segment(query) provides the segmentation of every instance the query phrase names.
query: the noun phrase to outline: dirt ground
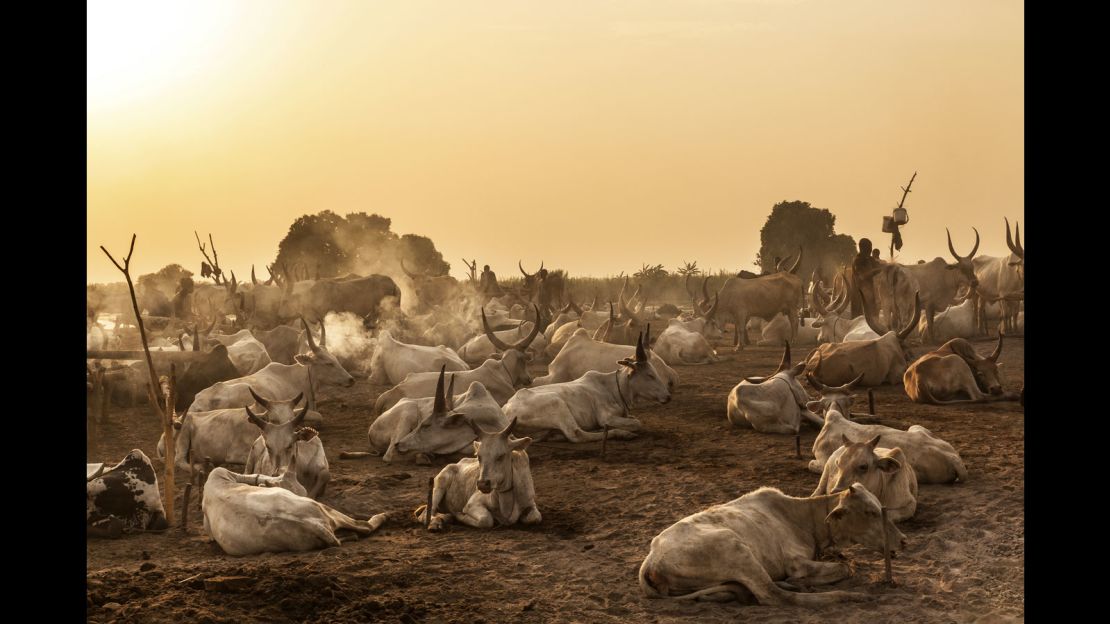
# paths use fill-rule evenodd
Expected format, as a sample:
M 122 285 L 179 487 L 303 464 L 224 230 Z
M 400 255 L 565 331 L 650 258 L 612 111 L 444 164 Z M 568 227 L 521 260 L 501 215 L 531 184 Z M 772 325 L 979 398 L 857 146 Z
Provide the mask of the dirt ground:
M 810 495 L 819 478 L 805 469 L 817 430 L 802 428 L 802 459 L 796 459 L 793 437 L 730 428 L 724 414 L 728 391 L 744 376 L 773 372 L 782 350 L 751 346 L 739 354 L 719 345 L 722 361 L 713 365 L 676 367 L 682 379 L 670 404 L 633 409 L 646 429 L 635 441 L 611 441 L 602 460 L 599 444 L 532 446 L 529 451 L 542 524 L 483 531 L 455 525 L 442 534 L 429 534 L 412 522 L 411 513 L 425 498 L 427 480 L 444 465 L 386 464 L 378 458 L 339 460 L 339 451 L 366 450 L 372 402 L 385 388 L 361 380 L 351 389 L 324 388 L 318 405 L 326 420 L 321 432 L 333 475 L 323 502 L 362 518 L 385 510 L 392 518 L 373 536 L 320 551 L 233 558 L 205 536 L 194 492 L 187 534 L 175 525 L 170 531 L 87 541 L 88 620 L 94 622 L 541 622 L 723 622 L 743 618 L 769 622 L 868 621 L 941 622 L 996 622 L 1024 620 L 1024 411 L 1016 402 L 940 407 L 911 404 L 901 386 L 875 388 L 877 421 L 901 429 L 920 423 L 957 448 L 971 473 L 967 484 L 921 485 L 916 516 L 900 526 L 911 542 L 892 565 L 897 587 L 885 585 L 881 556 L 856 547 L 845 550 L 857 574 L 828 588 L 869 593 L 871 602 L 843 604 L 823 610 L 647 599 L 642 596 L 635 576 L 654 536 L 680 518 L 768 485 L 795 496 Z M 115 463 L 134 447 L 144 450 L 162 471 L 154 449 L 162 428 L 147 406 L 130 409 L 114 408 L 99 432 L 99 445 L 88 447 L 88 460 Z M 1018 391 L 1024 380 L 1023 338 L 1008 339 L 1001 358 L 1005 388 Z M 257 579 L 248 591 L 230 594 L 204 590 L 204 577 L 240 575 Z M 860 392 L 854 412 L 866 412 L 866 394 Z M 975 342 L 980 353 L 990 353 L 993 342 Z M 187 478 L 179 473 L 177 507 Z

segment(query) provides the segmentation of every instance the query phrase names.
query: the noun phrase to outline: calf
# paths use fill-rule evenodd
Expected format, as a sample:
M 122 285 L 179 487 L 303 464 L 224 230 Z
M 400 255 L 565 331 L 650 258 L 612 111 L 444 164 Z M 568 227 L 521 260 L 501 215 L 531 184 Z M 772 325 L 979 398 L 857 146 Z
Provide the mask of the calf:
M 748 377 L 738 383 L 728 395 L 726 416 L 732 426 L 748 426 L 760 432 L 798 434 L 803 418 L 819 426 L 823 423 L 805 408 L 809 397 L 796 378 L 806 366 L 804 362 L 791 366 L 790 346 L 787 342 L 780 365 L 770 377 Z
M 228 555 L 238 556 L 270 552 L 305 551 L 340 545 L 342 540 L 336 535 L 337 531 L 346 530 L 369 535 L 385 522 L 387 514 L 377 514 L 365 522 L 356 520 L 330 507 L 281 487 L 289 477 L 288 473 L 279 477 L 254 474 L 241 474 L 219 467 L 210 473 L 204 487 L 202 503 L 205 530 Z
M 465 394 L 453 397 L 454 379 L 443 397 L 446 409 L 436 410 L 437 397 L 443 394 L 443 388 L 437 385 L 436 396 L 417 399 L 403 399 L 372 422 L 368 431 L 368 440 L 371 448 L 382 454 L 382 461 L 393 462 L 397 453 L 415 453 L 420 461 L 431 455 L 448 455 L 463 451 L 475 439 L 469 423 L 474 422 L 492 428 L 502 428 L 507 421 L 499 405 L 480 382 L 472 382 Z M 457 414 L 453 412 L 456 406 L 464 412 Z
M 784 589 L 782 582 L 815 585 L 834 583 L 853 575 L 848 563 L 815 561 L 816 553 L 830 546 L 856 544 L 882 552 L 904 549 L 905 537 L 888 518 L 884 528 L 879 500 L 858 482 L 841 493 L 807 498 L 791 497 L 774 488 L 763 487 L 727 503 L 714 506 L 678 521 L 654 538 L 638 573 L 639 584 L 646 597 L 754 603 L 769 605 L 825 606 L 845 601 L 867 599 L 865 594 L 837 591 L 803 594 Z
M 303 397 L 299 395 L 291 401 L 270 401 L 259 396 L 251 389 L 251 393 L 257 403 L 268 410 L 265 418 L 252 412 L 249 407 L 244 407 L 248 420 L 262 431 L 254 441 L 245 463 L 245 472 L 276 476 L 286 471 L 296 458 L 296 479 L 307 493 L 294 490 L 313 499 L 319 498 L 330 480 L 330 469 L 321 440 L 314 429 L 301 426 L 308 411 L 307 407 L 294 413 L 296 406 Z
M 881 436 L 876 436 L 866 443 L 854 443 L 846 436 L 841 436 L 842 445 L 830 455 L 824 466 L 819 483 L 811 496 L 837 493 L 847 487 L 849 483 L 861 484 L 874 494 L 888 511 L 888 518 L 893 522 L 898 522 L 912 517 L 916 509 L 918 484 L 915 472 L 901 448 L 877 448 Z
M 478 438 L 473 444 L 476 456 L 446 466 L 435 478 L 430 509 L 423 505 L 414 512 L 418 522 L 427 522 L 430 530 L 441 530 L 448 520 L 453 519 L 475 528 L 492 528 L 495 524 L 511 525 L 517 522 L 527 525 L 540 523 L 542 517 L 536 505 L 534 487 L 526 448 L 532 442 L 531 438 L 510 438 L 515 422 L 513 418 L 505 429 L 492 433 L 473 425 Z
M 619 439 L 631 439 L 642 426 L 640 420 L 629 416 L 630 407 L 639 399 L 653 400 L 665 404 L 671 400 L 670 390 L 648 358 L 644 346 L 644 336 L 640 335 L 637 343 L 635 359 L 627 358 L 615 361 L 619 369 L 609 373 L 588 371 L 574 381 L 521 389 L 503 406 L 506 417 L 519 421 L 519 430 L 527 432 L 538 432 L 540 437 L 557 434 L 572 442 L 600 441 L 605 434 L 599 429 L 610 426 L 609 436 Z
M 87 525 L 112 524 L 112 536 L 118 536 L 120 530 L 160 530 L 169 527 L 160 495 L 157 476 L 149 458 L 140 449 L 133 449 L 120 463 L 108 470 L 102 472 L 87 480 Z
M 1014 393 L 1003 393 L 997 360 L 1002 350 L 1003 335 L 1000 331 L 996 348 L 991 355 L 985 358 L 979 355 L 967 340 L 960 338 L 950 340 L 936 350 L 925 355 L 912 363 L 905 371 L 903 378 L 906 394 L 915 402 L 941 405 L 946 404 L 1019 399 Z

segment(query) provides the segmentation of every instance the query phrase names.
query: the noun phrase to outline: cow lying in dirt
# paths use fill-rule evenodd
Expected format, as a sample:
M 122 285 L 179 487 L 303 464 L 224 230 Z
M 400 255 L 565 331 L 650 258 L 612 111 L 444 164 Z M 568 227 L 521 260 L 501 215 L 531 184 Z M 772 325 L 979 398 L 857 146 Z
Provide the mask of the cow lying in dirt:
M 429 522 L 430 530 L 440 530 L 448 520 L 452 519 L 477 528 L 492 528 L 495 524 L 512 525 L 518 521 L 526 525 L 539 523 L 542 518 L 535 501 L 535 494 L 528 456 L 525 450 L 532 439 L 509 437 L 516 422 L 515 417 L 503 430 L 491 433 L 473 425 L 478 438 L 474 443 L 476 457 L 466 458 L 445 467 L 434 479 L 431 509 L 422 504 L 415 512 L 416 521 L 425 522 L 429 513 L 433 514 Z
M 475 438 L 471 423 L 499 430 L 508 422 L 501 408 L 481 382 L 472 382 L 465 394 L 454 397 L 454 377 L 445 393 L 443 386 L 444 372 L 441 368 L 435 397 L 415 399 L 403 399 L 372 422 L 368 431 L 368 440 L 371 448 L 382 454 L 382 460 L 386 462 L 396 461 L 398 453 L 416 455 L 418 463 L 427 463 L 432 455 L 450 455 L 468 450 Z M 443 394 L 442 408 L 438 409 L 439 398 Z
M 780 365 L 770 377 L 747 377 L 734 387 L 728 396 L 726 415 L 731 425 L 751 427 L 760 432 L 794 434 L 798 432 L 803 418 L 819 427 L 823 423 L 806 409 L 808 396 L 796 378 L 806 366 L 804 361 L 792 367 L 790 346 L 787 342 Z
M 841 493 L 807 498 L 792 497 L 766 486 L 722 505 L 716 505 L 678 521 L 652 540 L 650 551 L 639 569 L 639 585 L 647 597 L 741 602 L 774 605 L 825 606 L 839 602 L 866 599 L 865 594 L 837 591 L 801 594 L 784 588 L 785 584 L 820 585 L 834 583 L 853 575 L 847 563 L 814 561 L 815 553 L 830 546 L 856 544 L 879 551 L 904 549 L 905 536 L 887 519 L 885 544 L 880 502 L 863 485 L 856 483 Z
M 308 411 L 307 407 L 294 412 L 303 395 L 299 395 L 291 401 L 271 401 L 258 396 L 251 388 L 250 392 L 257 403 L 269 411 L 263 415 L 254 414 L 249 407 L 244 408 L 248 420 L 262 432 L 252 443 L 244 468 L 248 474 L 257 473 L 272 476 L 276 476 L 286 471 L 296 458 L 296 479 L 308 492 L 298 492 L 314 499 L 319 498 L 330 480 L 330 470 L 322 442 L 316 430 L 302 425 Z
M 903 376 L 905 390 L 910 399 L 916 402 L 939 405 L 957 403 L 982 402 L 1020 399 L 1013 393 L 1004 393 L 1002 389 L 997 360 L 1002 350 L 1003 336 L 1000 331 L 996 349 L 986 358 L 979 355 L 968 341 L 962 338 L 949 340 L 936 350 L 925 355 L 912 363 L 906 370 Z
M 919 425 L 912 425 L 905 431 L 877 424 L 867 425 L 853 422 L 847 416 L 853 397 L 850 393 L 850 384 L 836 388 L 825 386 L 810 377 L 810 383 L 822 393 L 822 397 L 808 404 L 809 408 L 824 417 L 824 424 L 813 445 L 814 460 L 809 462 L 808 468 L 811 472 L 822 473 L 829 458 L 843 443 L 843 437 L 860 440 L 881 436 L 888 446 L 902 448 L 906 459 L 913 468 L 919 483 L 950 483 L 956 480 L 966 483 L 968 472 L 960 456 L 950 444 L 936 437 L 927 429 Z
M 212 470 L 205 484 L 202 506 L 205 530 L 228 555 L 238 556 L 270 552 L 304 551 L 340 545 L 342 540 L 335 534 L 342 530 L 369 535 L 385 522 L 387 514 L 377 514 L 365 522 L 356 520 L 328 506 L 284 488 L 283 482 L 290 480 L 295 472 L 295 467 L 281 476 L 235 473 L 222 467 Z
M 854 443 L 846 436 L 841 436 L 842 445 L 830 455 L 824 466 L 819 483 L 811 496 L 815 496 L 839 492 L 854 482 L 861 484 L 877 497 L 882 505 L 888 509 L 888 518 L 893 522 L 899 522 L 912 517 L 916 509 L 918 484 L 915 472 L 901 448 L 877 448 L 881 436 L 876 436 L 865 443 Z
M 92 478 L 87 479 L 87 524 L 90 535 L 118 537 L 123 530 L 159 530 L 167 528 L 168 524 L 159 492 L 157 475 L 149 459 L 140 449 L 134 449 L 117 465 L 107 470 L 92 471 Z

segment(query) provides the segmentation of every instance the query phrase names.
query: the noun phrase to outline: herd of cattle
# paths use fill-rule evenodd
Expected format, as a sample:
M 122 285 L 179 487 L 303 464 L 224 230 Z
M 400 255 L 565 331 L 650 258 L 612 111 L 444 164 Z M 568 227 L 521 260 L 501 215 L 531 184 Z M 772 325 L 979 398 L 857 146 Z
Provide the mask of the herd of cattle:
M 811 496 L 797 499 L 769 486 L 680 520 L 654 538 L 638 574 L 646 596 L 808 605 L 860 598 L 848 592 L 799 593 L 796 585 L 831 584 L 852 574 L 846 563 L 817 561 L 815 552 L 855 543 L 885 553 L 903 548 L 905 537 L 893 524 L 914 516 L 919 483 L 966 481 L 968 471 L 954 447 L 917 424 L 904 430 L 852 420 L 853 389 L 901 382 L 910 400 L 931 404 L 1024 399 L 1003 389 L 997 369 L 1005 335 L 1023 330 L 1023 249 L 1006 226 L 1010 257 L 988 259 L 971 254 L 949 263 L 940 258 L 915 265 L 882 264 L 868 295 L 850 269 L 839 271 L 828 290 L 816 274 L 807 293 L 796 273 L 802 257 L 770 274 L 728 277 L 711 296 L 707 277 L 683 314 L 674 303 L 650 309 L 622 288 L 616 303 L 581 305 L 569 297 L 561 272 L 527 274 L 523 285 L 493 298 L 470 284 L 404 272 L 405 289 L 418 299 L 401 312 L 401 290 L 392 277 L 377 275 L 262 283 L 197 286 L 189 318 L 144 316 L 159 350 L 196 351 L 194 361 L 178 376 L 174 440 L 157 440 L 158 456 L 172 443 L 178 468 L 203 477 L 204 530 L 229 555 L 318 549 L 371 533 L 387 520 L 384 513 L 359 521 L 320 502 L 331 477 L 315 397 L 320 386 L 351 387 L 363 371 L 372 383 L 391 385 L 370 405 L 366 452 L 385 461 L 455 459 L 436 475 L 429 504 L 415 509 L 414 519 L 436 531 L 453 521 L 480 528 L 542 522 L 526 449 L 534 440 L 562 440 L 574 443 L 632 439 L 645 425 L 630 413 L 637 405 L 670 403 L 681 379 L 672 366 L 717 362 L 714 346 L 732 323 L 736 350 L 750 343 L 747 329 L 761 336 L 756 344 L 784 346 L 782 361 L 773 374 L 741 379 L 725 399 L 728 423 L 766 433 L 796 435 L 805 422 L 819 430 L 808 469 L 821 476 Z M 87 496 L 89 532 L 166 528 L 155 470 L 146 454 L 136 449 L 114 468 L 89 464 Z M 102 376 L 113 401 L 126 403 L 146 395 L 144 364 L 96 363 L 113 368 Z M 328 330 L 344 314 L 373 342 L 371 351 L 352 355 L 328 344 Z M 125 334 L 126 315 L 117 313 L 112 326 L 90 302 L 89 349 L 104 348 Z M 968 339 L 983 335 L 992 316 L 999 326 L 992 354 L 982 357 Z M 814 346 L 807 357 L 794 364 L 790 351 Z M 845 313 L 853 297 L 863 305 L 855 319 Z M 533 378 L 527 368 L 546 362 L 546 374 Z M 200 321 L 200 309 L 210 310 L 210 321 Z

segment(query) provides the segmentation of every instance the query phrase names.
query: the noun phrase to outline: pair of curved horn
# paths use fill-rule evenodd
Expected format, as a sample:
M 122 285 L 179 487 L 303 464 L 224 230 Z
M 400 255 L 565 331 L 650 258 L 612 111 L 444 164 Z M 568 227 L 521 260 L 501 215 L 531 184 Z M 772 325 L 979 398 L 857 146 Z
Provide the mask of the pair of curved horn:
M 524 276 L 526 278 L 530 278 L 534 277 L 537 273 L 530 274 L 523 269 L 521 261 L 518 258 L 518 267 L 520 271 Z M 541 261 L 541 268 L 536 272 L 542 271 L 544 267 L 543 261 Z
M 259 405 L 268 410 L 271 409 L 270 401 L 261 397 L 254 391 L 252 387 L 248 386 L 248 390 L 252 397 Z M 295 397 L 292 402 L 291 409 L 295 410 L 297 406 L 304 397 L 304 393 L 302 392 Z M 274 424 L 280 424 L 279 422 Z
M 441 368 L 437 383 L 434 399 L 432 415 L 445 414 L 455 409 L 454 400 L 454 386 L 455 376 L 453 373 L 450 382 L 445 391 L 444 385 L 445 371 L 446 366 L 444 363 Z
M 868 326 L 877 334 L 881 336 L 892 330 L 884 328 L 878 320 L 873 301 L 868 300 L 862 290 L 857 286 L 857 290 L 863 302 L 865 320 Z M 899 341 L 905 340 L 917 325 L 920 319 L 922 309 L 920 301 L 920 295 L 919 291 L 915 291 L 914 304 L 914 313 L 906 326 L 901 330 L 896 333 Z
M 859 382 L 861 382 L 866 373 L 860 373 L 856 378 L 849 382 L 840 386 L 828 386 L 819 381 L 811 374 L 807 374 L 807 379 L 810 385 L 817 390 L 823 395 L 838 393 L 843 394 L 849 394 Z M 820 362 L 820 354 L 819 359 L 818 366 Z
M 1019 224 L 1015 221 L 1014 232 L 1014 236 L 1012 239 L 1011 236 L 1010 227 L 1008 222 L 1008 218 L 1005 218 L 1006 224 L 1006 233 L 1007 245 L 1011 252 L 1023 260 L 1024 258 L 1024 250 L 1020 238 L 1020 233 Z
M 489 325 L 483 307 L 480 311 L 483 327 L 486 334 L 491 343 L 496 348 L 500 351 L 507 351 L 511 349 L 515 349 L 523 353 L 540 332 L 540 314 L 538 306 L 533 304 L 536 316 L 532 329 L 529 335 L 525 338 L 512 345 L 509 345 L 499 339 L 493 332 Z
M 785 259 L 781 260 L 775 267 L 777 271 L 784 272 L 792 274 L 796 274 L 800 266 L 804 254 L 804 250 L 802 246 L 799 246 L 799 253 L 793 264 L 788 269 L 783 267 Z
M 969 255 L 965 257 L 962 257 L 955 251 L 951 237 L 950 231 L 946 228 L 948 246 L 951 254 L 957 261 L 968 260 L 972 259 L 975 255 L 978 249 L 980 242 L 980 237 L 977 229 L 973 227 L 973 231 L 975 232 L 975 243 L 973 248 Z
M 487 437 L 499 436 L 507 439 L 510 435 L 517 422 L 517 416 L 514 415 L 504 429 L 494 432 L 489 432 L 484 429 L 474 421 L 468 421 L 475 433 L 480 437 L 484 436 Z

